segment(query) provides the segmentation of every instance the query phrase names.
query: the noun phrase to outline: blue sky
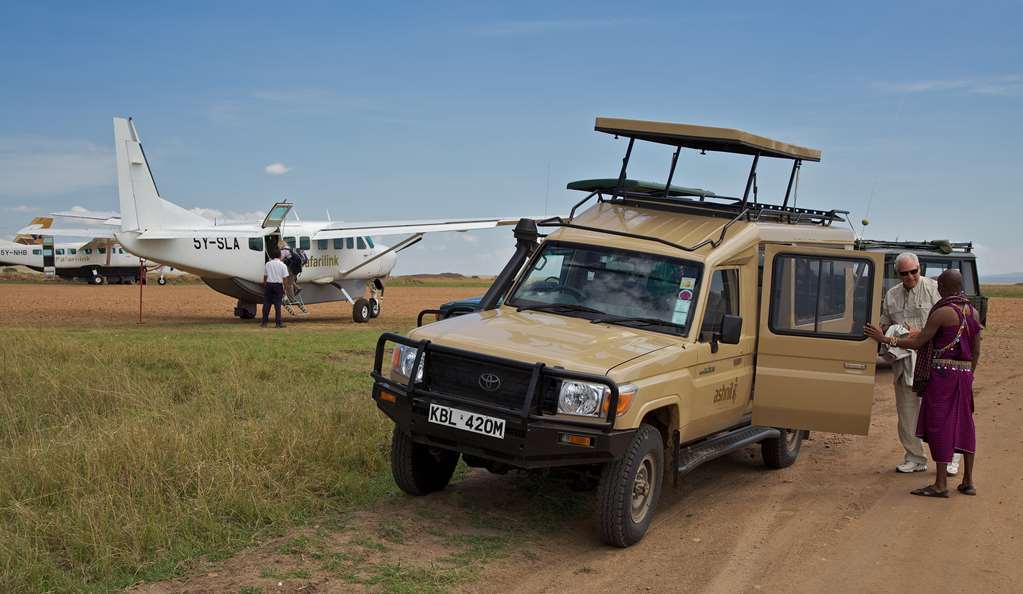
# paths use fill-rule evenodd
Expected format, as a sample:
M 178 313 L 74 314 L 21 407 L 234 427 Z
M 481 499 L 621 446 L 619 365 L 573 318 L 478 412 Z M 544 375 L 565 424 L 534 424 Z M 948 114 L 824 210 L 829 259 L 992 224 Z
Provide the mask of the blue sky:
M 854 221 L 869 216 L 868 238 L 973 240 L 980 246 L 982 274 L 1022 271 L 1023 255 L 1012 224 L 1021 218 L 1023 111 L 1023 6 L 1019 3 L 619 3 L 492 2 L 436 3 L 102 3 L 5 2 L 0 7 L 0 233 L 7 236 L 36 214 L 74 207 L 116 210 L 111 116 L 134 116 L 162 196 L 187 207 L 215 210 L 224 218 L 265 211 L 277 199 L 292 199 L 303 219 L 371 220 L 452 216 L 544 214 L 565 211 L 577 197 L 563 188 L 570 179 L 615 176 L 624 143 L 592 130 L 597 115 L 734 127 L 823 150 L 823 162 L 803 167 L 799 205 L 852 210 Z M 513 248 L 510 231 L 437 235 L 402 254 L 397 272 L 495 273 Z M 748 161 L 737 156 L 683 154 L 675 183 L 740 194 Z M 632 176 L 662 180 L 671 157 L 667 149 L 653 146 L 637 153 Z M 766 161 L 761 168 L 760 187 L 764 200 L 784 193 L 787 163 Z

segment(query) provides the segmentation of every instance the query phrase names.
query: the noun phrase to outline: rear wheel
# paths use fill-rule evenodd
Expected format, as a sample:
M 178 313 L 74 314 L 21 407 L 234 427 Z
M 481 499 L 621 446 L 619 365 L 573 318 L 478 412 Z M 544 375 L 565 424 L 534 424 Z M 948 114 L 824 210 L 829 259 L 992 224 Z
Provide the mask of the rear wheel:
M 357 323 L 366 323 L 371 316 L 371 312 L 369 303 L 365 298 L 360 298 L 355 301 L 353 308 L 353 320 Z
M 638 430 L 625 454 L 619 459 L 606 465 L 603 469 L 599 485 L 599 508 L 602 539 L 611 546 L 627 547 L 641 540 L 648 528 L 654 515 L 663 484 L 663 442 L 660 432 L 651 425 L 643 424 Z
M 392 474 L 396 483 L 401 490 L 410 495 L 421 496 L 444 489 L 450 481 L 459 458 L 459 453 L 415 443 L 410 436 L 395 428 L 392 438 L 391 461 Z
M 761 443 L 762 455 L 765 465 L 771 468 L 778 469 L 788 467 L 796 461 L 801 448 L 801 444 L 806 432 L 802 430 L 781 429 L 782 433 L 780 437 L 765 440 Z

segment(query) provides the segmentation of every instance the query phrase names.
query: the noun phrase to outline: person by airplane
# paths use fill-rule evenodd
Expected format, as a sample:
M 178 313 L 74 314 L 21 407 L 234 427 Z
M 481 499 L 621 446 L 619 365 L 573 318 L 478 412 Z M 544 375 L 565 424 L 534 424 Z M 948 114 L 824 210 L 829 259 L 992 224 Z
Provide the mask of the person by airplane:
M 280 328 L 287 326 L 282 321 L 281 314 L 282 300 L 289 284 L 289 273 L 287 267 L 281 260 L 281 255 L 279 251 L 273 250 L 270 255 L 271 259 L 265 264 L 264 277 L 264 297 L 261 327 L 267 328 L 270 306 L 273 305 L 275 313 L 275 327 Z

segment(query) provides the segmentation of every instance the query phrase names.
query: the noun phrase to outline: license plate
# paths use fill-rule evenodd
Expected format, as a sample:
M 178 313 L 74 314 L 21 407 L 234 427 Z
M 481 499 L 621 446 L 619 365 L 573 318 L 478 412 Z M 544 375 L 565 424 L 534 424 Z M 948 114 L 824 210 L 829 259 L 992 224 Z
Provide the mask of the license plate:
M 505 430 L 505 420 L 431 403 L 429 414 L 429 422 L 438 424 L 497 438 L 503 439 Z

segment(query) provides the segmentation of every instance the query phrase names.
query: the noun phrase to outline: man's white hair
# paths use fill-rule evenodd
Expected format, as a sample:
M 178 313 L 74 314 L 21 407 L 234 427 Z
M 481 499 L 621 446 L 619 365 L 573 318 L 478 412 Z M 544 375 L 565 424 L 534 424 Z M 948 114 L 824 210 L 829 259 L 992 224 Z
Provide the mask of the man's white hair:
M 917 267 L 919 267 L 919 260 L 916 254 L 909 252 L 903 252 L 896 257 L 895 261 L 896 271 L 898 271 L 900 263 L 911 263 Z

